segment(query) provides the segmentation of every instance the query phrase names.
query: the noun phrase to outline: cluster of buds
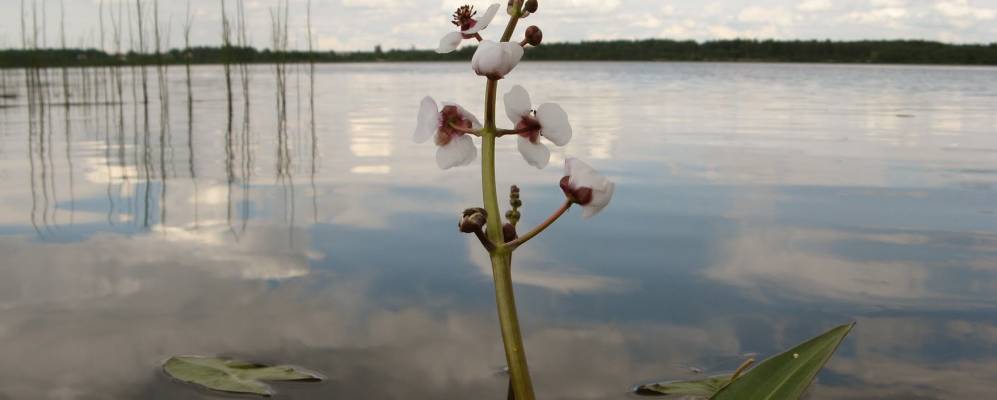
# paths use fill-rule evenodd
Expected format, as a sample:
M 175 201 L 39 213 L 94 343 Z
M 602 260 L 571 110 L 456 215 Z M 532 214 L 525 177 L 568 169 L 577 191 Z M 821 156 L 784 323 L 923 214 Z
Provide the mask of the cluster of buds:
M 508 222 L 503 225 L 503 237 L 506 242 L 512 241 L 518 238 L 516 226 L 521 216 L 519 209 L 522 205 L 522 202 L 520 198 L 520 190 L 518 186 L 512 185 L 510 189 L 510 203 L 511 209 L 505 213 L 505 217 Z

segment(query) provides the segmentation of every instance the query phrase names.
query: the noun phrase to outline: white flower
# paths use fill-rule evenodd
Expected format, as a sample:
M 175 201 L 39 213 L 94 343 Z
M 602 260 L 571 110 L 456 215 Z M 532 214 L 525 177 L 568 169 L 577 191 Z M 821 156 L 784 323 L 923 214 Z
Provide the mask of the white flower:
M 467 131 L 481 129 L 481 125 L 475 116 L 457 104 L 444 102 L 442 111 L 438 108 L 437 104 L 431 97 L 427 96 L 422 100 L 418 114 L 416 127 L 412 138 L 418 143 L 422 143 L 432 137 L 438 146 L 436 157 L 437 164 L 442 169 L 447 169 L 457 166 L 469 165 L 477 157 L 477 150 L 473 140 Z
M 615 188 L 615 184 L 599 174 L 587 164 L 575 158 L 567 158 L 565 162 L 565 176 L 561 179 L 560 186 L 570 201 L 582 205 L 584 218 L 588 218 L 600 212 L 610 202 Z
M 479 32 L 487 27 L 494 18 L 500 6 L 497 2 L 491 5 L 479 19 L 473 19 L 477 12 L 470 6 L 461 6 L 453 15 L 452 23 L 458 27 L 458 31 L 449 33 L 442 38 L 436 51 L 438 53 L 449 53 L 457 49 L 463 39 L 470 39 L 476 37 Z
M 480 76 L 485 76 L 494 79 L 501 79 L 507 74 L 516 66 L 523 56 L 524 52 L 523 48 L 517 43 L 509 42 L 502 42 L 498 43 L 486 40 L 480 42 L 471 60 L 474 71 Z
M 516 85 L 503 97 L 507 116 L 514 125 L 518 138 L 518 149 L 526 161 L 531 165 L 540 169 L 544 168 L 548 164 L 550 157 L 550 151 L 539 139 L 543 136 L 558 146 L 564 146 L 569 142 L 572 136 L 572 130 L 566 113 L 559 105 L 552 103 L 543 103 L 533 112 L 529 95 L 523 87 Z

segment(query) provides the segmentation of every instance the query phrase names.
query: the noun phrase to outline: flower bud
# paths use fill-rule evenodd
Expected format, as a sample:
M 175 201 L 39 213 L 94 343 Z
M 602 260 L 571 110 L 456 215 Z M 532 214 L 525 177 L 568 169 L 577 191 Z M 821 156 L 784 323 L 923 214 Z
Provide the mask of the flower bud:
M 527 28 L 525 32 L 525 42 L 533 46 L 539 46 L 542 40 L 543 36 L 541 29 L 534 25 Z
M 464 233 L 473 233 L 482 229 L 486 223 L 487 219 L 487 212 L 482 208 L 469 208 L 464 211 L 458 223 L 459 230 Z
M 524 52 L 523 48 L 517 43 L 503 42 L 499 43 L 487 40 L 480 42 L 475 52 L 472 57 L 472 67 L 477 75 L 486 77 L 497 80 L 502 78 L 514 69 L 523 56 Z
M 536 12 L 538 8 L 538 1 L 536 0 L 527 0 L 525 4 L 525 11 L 531 14 Z
M 515 240 L 518 236 L 516 229 L 514 225 L 510 223 L 505 223 L 503 226 L 503 238 L 505 242 L 509 242 Z

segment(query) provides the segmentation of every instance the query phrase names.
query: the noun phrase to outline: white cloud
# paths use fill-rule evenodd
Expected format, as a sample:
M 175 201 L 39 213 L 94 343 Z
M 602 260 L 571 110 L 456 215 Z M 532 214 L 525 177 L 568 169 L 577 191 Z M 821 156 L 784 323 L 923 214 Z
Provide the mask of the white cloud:
M 668 24 L 666 28 L 660 32 L 660 36 L 664 37 L 680 39 L 696 38 L 696 32 L 695 30 L 698 24 L 694 19 L 685 19 L 683 20 Z
M 368 8 L 395 7 L 400 7 L 410 2 L 403 0 L 342 0 L 342 4 L 347 7 Z
M 798 10 L 805 12 L 815 12 L 824 11 L 828 10 L 832 8 L 832 4 L 830 0 L 807 0 L 800 3 L 797 7 Z
M 993 9 L 981 8 L 971 6 L 967 0 L 946 0 L 935 3 L 934 9 L 946 17 L 957 19 L 962 19 L 991 20 L 997 17 L 997 10 Z
M 622 0 L 568 0 L 563 2 L 566 7 L 575 9 L 575 11 L 595 11 L 602 12 L 614 10 L 620 6 Z M 543 7 L 547 6 L 552 3 L 545 3 L 540 6 Z
M 863 24 L 870 24 L 893 23 L 908 16 L 908 12 L 905 8 L 889 7 L 866 11 L 857 11 L 849 13 L 843 17 L 844 20 Z
M 639 27 L 648 28 L 656 28 L 661 26 L 661 21 L 657 18 L 649 14 L 642 14 L 644 15 L 637 16 L 633 18 L 632 24 Z
M 729 39 L 738 38 L 739 32 L 727 26 L 721 25 L 714 25 L 709 28 L 709 31 L 714 37 L 722 39 Z
M 900 8 L 906 6 L 906 0 L 870 0 L 870 2 L 873 6 L 885 8 Z
M 540 11 L 522 24 L 541 26 L 549 42 L 579 40 L 598 37 L 641 38 L 655 35 L 705 40 L 734 35 L 775 36 L 782 38 L 879 39 L 892 38 L 939 39 L 941 30 L 948 32 L 943 36 L 967 42 L 993 42 L 997 34 L 997 4 L 992 0 L 770 0 L 763 2 L 724 0 L 693 1 L 689 0 L 564 0 L 541 2 Z M 434 48 L 441 35 L 453 29 L 448 16 L 459 3 L 449 0 L 313 0 L 313 22 L 320 49 L 343 51 L 369 50 L 379 43 L 385 48 Z M 80 17 L 68 20 L 66 29 L 72 43 L 95 44 L 91 32 L 98 30 L 96 1 L 66 1 L 67 14 Z M 213 3 L 197 6 L 192 36 L 194 45 L 218 45 L 219 7 Z M 247 1 L 247 21 L 250 26 L 252 44 L 258 47 L 269 47 L 270 1 Z M 19 43 L 19 1 L 0 1 L 0 41 L 12 45 Z M 172 14 L 170 44 L 183 43 L 180 25 L 185 9 L 185 2 L 160 2 L 163 26 Z M 301 48 L 306 43 L 304 25 L 304 0 L 292 0 L 289 25 L 297 27 L 290 40 Z M 57 13 L 49 8 L 47 41 L 51 44 L 58 36 Z M 486 7 L 490 1 L 469 2 L 478 7 Z M 504 24 L 505 13 L 499 13 L 496 23 Z M 501 29 L 486 33 L 493 39 Z M 695 28 L 686 22 L 693 19 Z
M 793 21 L 793 15 L 786 11 L 780 8 L 776 8 L 757 6 L 750 6 L 742 10 L 738 16 L 738 20 L 742 22 L 753 23 L 759 23 L 783 25 L 790 25 Z

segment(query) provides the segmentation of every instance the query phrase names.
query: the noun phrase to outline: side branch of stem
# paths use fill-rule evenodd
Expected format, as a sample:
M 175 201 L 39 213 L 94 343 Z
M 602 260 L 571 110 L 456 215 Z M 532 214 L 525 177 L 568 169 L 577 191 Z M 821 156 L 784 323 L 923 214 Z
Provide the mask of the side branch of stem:
M 481 136 L 481 130 L 472 129 L 463 127 L 456 124 L 452 122 L 448 123 L 448 125 L 450 128 L 456 131 L 477 136 Z
M 525 243 L 542 232 L 552 224 L 570 208 L 573 203 L 567 200 L 561 205 L 561 207 L 535 228 L 516 239 L 505 244 L 507 247 L 513 250 Z

